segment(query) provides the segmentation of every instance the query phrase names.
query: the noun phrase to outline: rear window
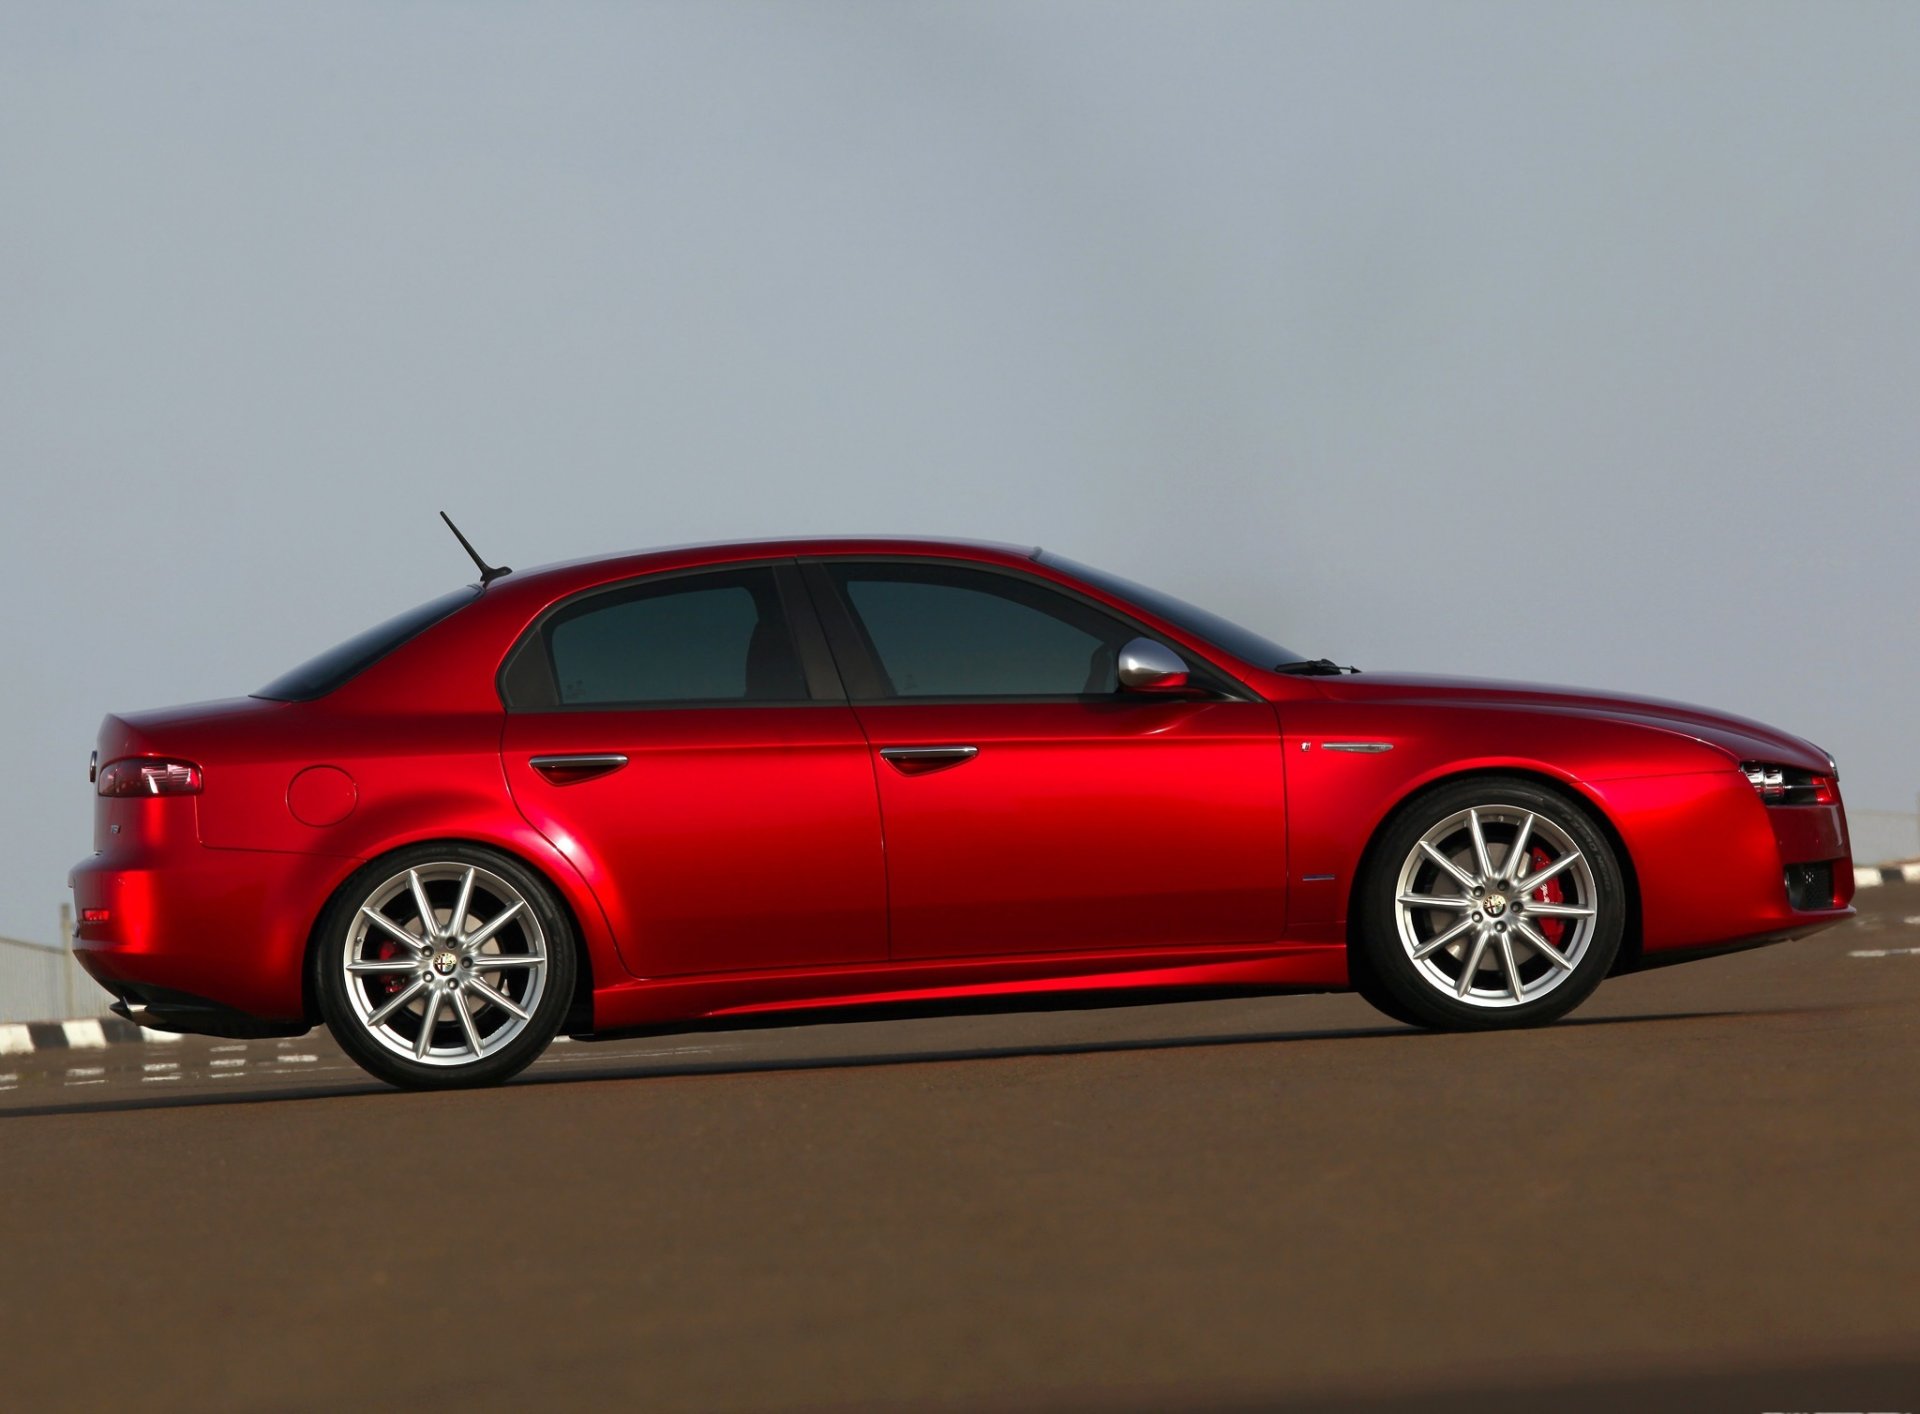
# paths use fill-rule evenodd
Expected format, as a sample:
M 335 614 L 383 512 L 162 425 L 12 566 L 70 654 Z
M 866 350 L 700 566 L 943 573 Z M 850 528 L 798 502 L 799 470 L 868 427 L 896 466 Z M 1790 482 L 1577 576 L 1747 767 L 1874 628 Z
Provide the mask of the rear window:
M 672 577 L 619 589 L 588 593 L 557 610 L 511 659 L 502 679 L 505 700 L 513 710 L 537 710 L 809 701 L 810 694 L 771 569 L 753 568 Z
M 413 608 L 357 635 L 298 666 L 252 694 L 256 698 L 281 701 L 310 701 L 327 695 L 411 639 L 473 601 L 480 592 L 479 586 L 467 586 Z

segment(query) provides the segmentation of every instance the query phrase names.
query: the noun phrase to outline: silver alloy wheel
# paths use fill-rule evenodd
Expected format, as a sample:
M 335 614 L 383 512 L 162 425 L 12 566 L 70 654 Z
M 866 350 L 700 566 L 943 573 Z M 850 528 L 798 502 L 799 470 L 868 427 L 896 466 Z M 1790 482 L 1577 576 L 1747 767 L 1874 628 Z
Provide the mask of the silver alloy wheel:
M 530 901 L 510 882 L 484 867 L 446 861 L 413 867 L 392 876 L 368 895 L 348 929 L 341 961 L 349 1004 L 367 1034 L 388 1050 L 415 1063 L 446 1067 L 466 1065 L 496 1053 L 530 1025 L 545 990 L 548 966 L 547 940 Z
M 1565 830 L 1547 816 L 1517 805 L 1490 804 L 1459 811 L 1438 822 L 1418 840 L 1403 865 L 1396 886 L 1396 919 L 1401 943 L 1422 979 L 1449 999 L 1481 1008 L 1511 1008 L 1540 999 L 1573 976 L 1595 933 L 1598 895 L 1592 866 Z

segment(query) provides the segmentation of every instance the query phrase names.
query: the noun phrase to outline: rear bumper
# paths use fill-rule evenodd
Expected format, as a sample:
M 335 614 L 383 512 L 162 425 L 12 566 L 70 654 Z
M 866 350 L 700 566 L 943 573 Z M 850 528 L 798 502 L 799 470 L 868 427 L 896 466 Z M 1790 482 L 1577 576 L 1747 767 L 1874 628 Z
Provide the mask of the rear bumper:
M 138 984 L 121 983 L 122 995 L 111 1007 L 115 1013 L 147 1029 L 234 1038 L 254 1038 L 304 1035 L 311 1027 L 305 1022 L 280 1022 L 264 1020 L 190 994 Z
M 123 1003 L 152 1008 L 144 1025 L 217 1034 L 289 1034 L 308 1025 L 303 973 L 309 930 L 331 891 L 355 862 L 330 856 L 209 848 L 173 845 L 162 855 L 95 855 L 70 871 L 77 920 L 74 953 L 88 973 Z M 248 1025 L 280 1028 L 246 1033 L 233 1029 Z

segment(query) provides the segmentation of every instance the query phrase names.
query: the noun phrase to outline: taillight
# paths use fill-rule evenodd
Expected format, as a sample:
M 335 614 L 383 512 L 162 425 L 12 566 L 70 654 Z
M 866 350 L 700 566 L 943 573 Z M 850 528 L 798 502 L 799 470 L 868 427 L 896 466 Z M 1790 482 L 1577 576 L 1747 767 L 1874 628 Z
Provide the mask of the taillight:
M 1743 762 L 1741 768 L 1763 801 L 1770 805 L 1833 804 L 1837 799 L 1836 776 L 1767 763 Z
M 127 758 L 110 763 L 98 770 L 96 788 L 97 794 L 106 797 L 167 796 L 199 794 L 202 788 L 202 773 L 198 766 L 187 761 L 149 758 Z

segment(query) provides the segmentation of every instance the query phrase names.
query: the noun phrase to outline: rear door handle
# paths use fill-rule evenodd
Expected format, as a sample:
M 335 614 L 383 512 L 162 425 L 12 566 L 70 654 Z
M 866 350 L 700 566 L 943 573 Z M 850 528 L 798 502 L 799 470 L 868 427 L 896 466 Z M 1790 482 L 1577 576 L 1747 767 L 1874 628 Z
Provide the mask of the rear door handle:
M 555 785 L 568 785 L 578 783 L 614 772 L 628 764 L 628 756 L 617 753 L 584 753 L 530 757 L 529 765 Z
M 935 746 L 897 746 L 880 748 L 880 755 L 903 774 L 914 775 L 925 774 L 963 764 L 978 755 L 979 747 L 971 745 L 939 745 Z

